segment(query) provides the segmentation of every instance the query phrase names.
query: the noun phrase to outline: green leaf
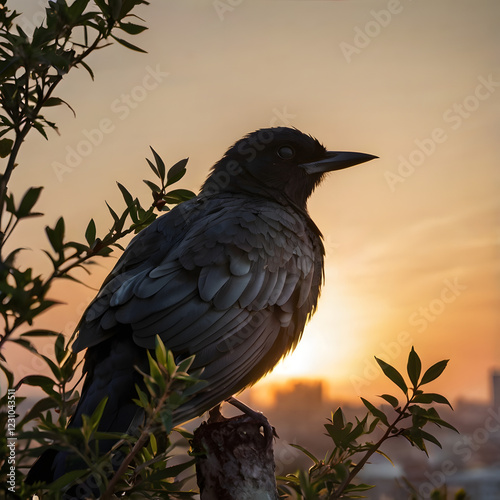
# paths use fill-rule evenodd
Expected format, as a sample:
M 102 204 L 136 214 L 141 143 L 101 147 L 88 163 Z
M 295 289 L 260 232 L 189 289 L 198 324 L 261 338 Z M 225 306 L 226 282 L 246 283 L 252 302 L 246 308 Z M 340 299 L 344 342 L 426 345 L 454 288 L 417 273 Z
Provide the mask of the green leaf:
M 379 449 L 376 449 L 375 452 L 376 453 L 382 456 L 388 460 L 394 467 L 395 465 L 388 455 L 383 452 Z
M 61 372 L 62 380 L 66 380 L 68 382 L 72 380 L 75 373 L 75 366 L 78 356 L 74 353 L 70 352 L 63 364 L 61 368 Z M 66 350 L 66 355 L 68 352 Z
M 60 335 L 56 332 L 50 330 L 38 329 L 34 329 L 36 330 L 31 330 L 22 334 L 21 333 L 21 337 L 42 337 L 52 336 L 56 336 Z
M 334 443 L 336 448 L 343 450 L 347 449 L 350 443 L 347 437 L 348 433 L 348 430 L 342 427 L 338 427 L 337 425 L 329 424 L 325 424 L 324 426 L 329 435 Z
M 34 354 L 38 353 L 32 343 L 24 338 L 15 338 L 11 341 L 25 348 Z M 30 326 L 32 323 L 32 318 L 38 313 L 33 314 L 32 310 L 26 320 Z M 34 310 L 37 311 L 37 308 Z
M 157 193 L 161 192 L 161 188 L 152 182 L 148 180 L 143 180 L 143 181 L 153 192 Z
M 83 423 L 82 427 L 82 431 L 85 437 L 86 442 L 89 442 L 93 433 L 97 430 L 98 426 L 103 414 L 106 405 L 109 397 L 105 396 L 99 403 L 94 411 L 90 417 L 86 415 L 82 415 L 82 419 Z
M 40 375 L 30 375 L 23 378 L 19 381 L 18 386 L 23 385 L 28 385 L 33 386 L 40 387 L 47 390 L 52 390 L 56 382 L 52 379 L 46 376 Z
M 64 341 L 65 340 L 63 335 L 59 334 L 54 345 L 56 359 L 59 364 L 60 364 L 67 354 L 65 350 Z
M 144 481 L 150 483 L 164 480 L 170 478 L 174 478 L 176 477 L 185 470 L 194 465 L 196 460 L 192 459 L 187 462 L 159 469 L 144 477 Z M 188 498 L 192 498 L 191 494 L 189 497 L 185 496 Z M 164 498 L 170 498 L 169 496 Z
M 160 336 L 156 334 L 155 343 L 155 353 L 157 361 L 163 366 L 165 366 L 167 362 L 167 352 L 164 344 Z
M 439 414 L 435 408 L 432 407 L 426 410 L 420 407 L 420 414 L 428 421 L 432 422 L 438 426 L 442 426 L 459 433 L 459 431 L 452 425 L 440 418 Z M 410 411 L 411 411 L 413 407 L 410 407 Z
M 331 419 L 332 423 L 335 427 L 340 429 L 344 428 L 345 424 L 345 418 L 341 408 L 339 407 L 332 415 Z
M 156 455 L 158 451 L 158 447 L 156 438 L 153 433 L 151 434 L 150 435 L 150 446 L 154 456 L 155 455 Z
M 24 416 L 22 420 L 19 425 L 21 427 L 25 423 L 40 417 L 42 413 L 46 411 L 57 407 L 58 405 L 56 401 L 50 397 L 46 397 L 36 402 L 31 408 Z
M 68 12 L 73 22 L 77 21 L 83 13 L 89 2 L 89 0 L 74 0 L 74 2 L 69 6 L 69 10 Z
M 62 99 L 55 97 L 50 97 L 44 102 L 44 106 L 47 107 L 52 107 L 60 105 L 64 102 Z
M 175 204 L 181 203 L 190 199 L 196 196 L 192 191 L 184 189 L 177 189 L 169 192 L 162 198 L 166 203 Z
M 421 430 L 421 437 L 426 440 L 435 444 L 440 448 L 442 448 L 442 446 L 440 442 L 434 436 L 429 433 L 428 433 L 425 431 Z
M 36 203 L 39 197 L 43 187 L 30 187 L 24 195 L 18 209 L 17 210 L 16 214 L 18 218 L 25 217 L 29 215 L 31 210 Z
M 8 387 L 13 387 L 14 383 L 14 376 L 12 372 L 2 363 L 0 363 L 0 369 L 4 374 L 7 379 L 7 383 Z M 1 353 L 0 354 L 0 358 L 5 361 L 5 359 Z
M 123 197 L 126 204 L 129 209 L 135 208 L 134 205 L 134 201 L 132 196 L 129 192 L 123 185 L 118 182 L 117 183 L 117 184 L 121 192 Z
M 9 213 L 15 214 L 16 212 L 14 197 L 12 193 L 9 193 L 6 197 L 6 208 Z
M 349 492 L 366 491 L 374 488 L 376 486 L 362 483 L 357 483 L 359 484 L 350 484 L 346 487 L 345 492 Z M 352 498 L 357 498 L 355 497 L 349 497 Z M 362 497 L 357 497 L 360 498 L 364 498 Z
M 357 424 L 348 436 L 349 441 L 353 442 L 355 441 L 364 434 L 365 434 L 365 428 L 367 421 L 368 417 L 368 413 L 363 419 L 364 420 L 359 421 L 356 416 Z
M 12 151 L 13 141 L 12 139 L 4 138 L 5 139 L 0 139 L 0 158 L 5 158 L 10 155 L 11 151 Z
M 117 20 L 121 19 L 122 1 L 123 0 L 108 0 L 111 10 L 111 16 L 113 20 Z
M 175 360 L 172 352 L 170 350 L 168 351 L 167 352 L 167 356 L 166 365 L 169 376 L 173 376 L 175 372 L 177 367 L 176 366 Z
M 402 390 L 406 395 L 408 391 L 408 388 L 401 374 L 391 365 L 380 359 L 376 357 L 374 357 L 386 376 Z
M 37 130 L 47 141 L 48 139 L 48 137 L 46 133 L 42 124 L 38 122 L 33 122 L 33 128 Z
M 194 437 L 193 433 L 188 431 L 181 427 L 176 427 L 174 430 L 181 435 L 184 439 L 188 440 L 192 440 Z
M 150 146 L 150 148 L 153 154 L 156 165 L 156 169 L 150 162 L 151 169 L 152 168 L 154 172 L 156 170 L 157 174 L 162 181 L 162 184 L 165 178 L 165 171 L 166 173 L 165 165 L 162 159 L 154 149 Z
M 452 407 L 448 400 L 443 396 L 439 394 L 431 393 L 421 393 L 423 394 L 418 394 L 412 398 L 412 402 L 416 403 L 427 404 L 436 403 L 445 404 L 452 408 Z
M 188 160 L 188 158 L 181 160 L 172 166 L 169 170 L 167 174 L 167 186 L 173 184 L 182 178 L 186 172 L 186 167 Z
M 161 412 L 161 418 L 162 424 L 167 434 L 171 432 L 173 425 L 172 411 L 168 409 L 167 409 Z
M 180 361 L 177 367 L 178 372 L 182 372 L 187 373 L 194 361 L 195 357 L 196 356 L 192 355 Z
M 165 390 L 166 385 L 164 376 L 161 371 L 155 359 L 151 355 L 149 351 L 147 353 L 149 364 L 150 375 L 154 379 L 155 383 L 159 386 L 160 390 Z
M 392 406 L 396 409 L 399 405 L 398 399 L 395 397 L 391 395 L 385 394 L 382 395 L 378 397 L 380 397 L 386 401 Z
M 91 79 L 94 80 L 94 74 L 92 70 L 88 64 L 86 64 L 83 60 L 78 64 L 81 64 L 87 71 L 90 75 Z
M 65 225 L 64 220 L 61 216 L 53 229 L 48 226 L 45 228 L 47 236 L 52 247 L 57 253 L 62 253 L 63 249 L 63 243 L 65 231 Z
M 119 24 L 119 28 L 131 35 L 136 35 L 148 29 L 147 27 L 131 23 L 126 23 L 120 22 Z
M 113 35 L 110 36 L 120 44 L 129 49 L 135 51 L 142 53 L 146 53 L 148 52 L 138 47 L 123 39 L 117 37 Z
M 128 207 L 130 215 L 131 218 L 134 224 L 140 224 L 137 202 L 139 200 L 135 199 L 133 204 Z
M 50 358 L 42 354 L 40 354 L 40 355 L 48 365 L 55 377 L 59 380 L 61 376 L 61 372 L 59 366 L 54 363 Z
M 96 236 L 96 227 L 95 222 L 92 218 L 89 222 L 85 232 L 85 238 L 90 247 L 95 242 Z
M 74 109 L 65 101 L 64 100 L 57 97 L 51 97 L 45 101 L 43 105 L 45 106 L 43 107 L 48 107 L 57 106 L 63 104 L 67 106 L 72 112 L 74 117 L 76 117 L 76 113 Z
M 421 429 L 411 427 L 413 428 L 405 429 L 402 435 L 413 445 L 418 447 L 419 449 L 423 451 L 428 455 L 428 452 L 424 442 Z
M 105 0 L 95 0 L 95 3 L 99 8 L 102 12 L 105 17 L 110 17 L 110 8 L 107 4 Z
M 423 385 L 428 383 L 434 380 L 440 376 L 448 364 L 449 360 L 443 360 L 433 365 L 425 372 L 419 385 Z
M 299 445 L 290 443 L 290 447 L 291 446 L 299 450 L 307 456 L 316 464 L 320 461 L 310 452 L 301 446 Z
M 116 213 L 110 206 L 107 202 L 105 202 L 109 211 L 115 222 L 117 222 L 119 219 L 118 215 Z
M 148 164 L 157 177 L 159 177 L 161 179 L 159 172 L 156 166 L 147 158 L 146 159 L 146 160 Z M 151 146 L 150 149 L 152 149 Z
M 378 425 L 380 419 L 378 418 L 374 418 L 367 430 L 366 434 L 369 434 L 373 433 L 375 429 Z
M 389 426 L 389 423 L 387 417 L 383 411 L 377 408 L 371 403 L 367 400 L 361 397 L 361 399 L 363 403 L 372 414 L 373 415 L 378 418 L 387 426 Z
M 134 401 L 137 405 L 142 407 L 144 408 L 148 408 L 149 406 L 149 400 L 147 394 L 143 391 L 142 391 L 140 387 L 136 384 L 135 386 L 137 393 L 139 397 L 139 401 L 134 399 Z
M 421 371 L 421 361 L 417 353 L 415 351 L 413 346 L 408 357 L 407 372 L 411 382 L 412 382 L 414 388 L 418 387 L 418 381 L 420 377 Z

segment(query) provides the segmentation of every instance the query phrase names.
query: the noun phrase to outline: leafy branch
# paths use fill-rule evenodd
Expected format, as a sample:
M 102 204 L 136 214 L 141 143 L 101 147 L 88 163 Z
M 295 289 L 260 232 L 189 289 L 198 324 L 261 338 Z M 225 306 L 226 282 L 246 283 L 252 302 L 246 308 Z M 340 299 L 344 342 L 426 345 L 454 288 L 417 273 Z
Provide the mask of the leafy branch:
M 403 376 L 391 365 L 378 358 L 375 358 L 383 372 L 404 394 L 404 403 L 400 404 L 397 397 L 389 394 L 384 394 L 380 397 L 391 406 L 396 415 L 391 422 L 386 413 L 365 399 L 361 399 L 368 412 L 362 420 L 356 419 L 356 423 L 346 421 L 344 414 L 340 408 L 335 411 L 325 428 L 334 445 L 333 451 L 329 452 L 324 460 L 320 460 L 300 446 L 293 445 L 306 454 L 314 463 L 308 473 L 301 471 L 295 475 L 289 475 L 280 479 L 284 482 L 283 491 L 290 494 L 289 487 L 297 494 L 298 498 L 331 500 L 339 498 L 354 498 L 358 493 L 374 487 L 366 484 L 354 484 L 354 479 L 373 455 L 378 453 L 390 460 L 380 449 L 387 440 L 401 436 L 427 454 L 426 441 L 442 447 L 435 436 L 422 429 L 426 424 L 430 423 L 457 431 L 452 425 L 442 419 L 434 407 L 425 408 L 421 405 L 430 405 L 436 403 L 451 406 L 447 399 L 442 395 L 424 392 L 421 387 L 440 377 L 449 361 L 445 360 L 432 365 L 421 377 L 421 360 L 412 347 L 407 364 L 407 373 L 410 380 L 410 386 L 406 383 Z M 359 438 L 373 434 L 377 428 L 383 429 L 382 436 L 375 442 L 358 443 Z M 361 454 L 361 458 L 355 464 L 353 457 Z
M 154 409 L 150 416 L 146 408 L 145 430 L 136 437 L 97 432 L 106 401 L 102 401 L 92 415 L 83 418 L 82 428 L 67 428 L 79 396 L 74 379 L 80 363 L 62 334 L 32 327 L 38 316 L 59 302 L 48 297 L 55 280 L 66 279 L 80 282 L 73 271 L 81 268 L 90 274 L 89 266 L 98 258 L 109 256 L 116 249 L 122 249 L 123 238 L 144 228 L 173 205 L 195 195 L 191 191 L 171 188 L 186 174 L 187 158 L 167 170 L 161 157 L 152 149 L 153 161 L 147 160 L 157 179 L 145 181 L 151 189 L 152 201 L 144 204 L 121 184 L 118 185 L 126 206 L 120 211 L 107 206 L 112 219 L 109 230 L 100 238 L 94 220 L 89 220 L 81 240 L 69 241 L 66 237 L 66 222 L 61 216 L 54 225 L 44 228 L 51 247 L 43 251 L 52 264 L 52 271 L 46 276 L 36 273 L 32 267 L 20 268 L 16 261 L 23 248 L 16 248 L 5 256 L 5 244 L 13 239 L 16 229 L 26 220 L 44 215 L 36 210 L 36 205 L 43 191 L 43 187 L 30 187 L 19 200 L 8 188 L 21 146 L 30 131 L 35 129 L 47 139 L 46 128 L 57 130 L 57 126 L 42 114 L 43 110 L 64 104 L 71 106 L 53 94 L 57 86 L 72 68 L 83 67 L 93 79 L 94 75 L 86 61 L 93 51 L 107 46 L 112 39 L 132 50 L 143 51 L 117 35 L 117 29 L 134 36 L 147 28 L 130 22 L 135 7 L 148 3 L 142 0 L 75 0 L 69 5 L 63 0 L 48 2 L 45 24 L 36 28 L 30 38 L 15 22 L 19 14 L 8 9 L 6 0 L 0 1 L 0 157 L 6 159 L 6 165 L 0 179 L 0 311 L 6 329 L 0 337 L 0 348 L 9 340 L 29 350 L 48 367 L 50 375 L 32 374 L 17 382 L 5 358 L 0 352 L 0 366 L 9 388 L 38 387 L 44 395 L 24 416 L 16 418 L 17 458 L 20 464 L 28 462 L 45 450 L 65 450 L 75 457 L 77 467 L 48 486 L 45 491 L 58 495 L 65 489 L 85 486 L 89 473 L 99 481 L 108 497 L 116 487 L 142 491 L 140 484 L 175 492 L 175 498 L 192 498 L 182 492 L 182 483 L 173 479 L 184 464 L 166 468 L 166 460 L 173 447 L 163 431 L 152 424 L 165 407 L 172 407 L 175 398 L 194 383 L 185 372 L 187 364 L 167 373 L 170 379 L 160 396 L 147 401 Z M 39 353 L 31 341 L 42 336 L 54 339 L 54 357 Z M 5 428 L 9 418 L 9 392 L 3 392 L 0 402 L 0 422 Z M 110 479 L 116 453 L 125 455 L 124 464 L 133 464 Z M 22 467 L 18 471 L 17 492 L 28 499 L 34 491 L 23 482 Z M 98 444 L 101 439 L 114 439 L 117 443 L 108 454 L 101 456 Z M 5 479 L 10 466 L 3 457 L 0 461 L 1 491 L 7 492 Z M 8 457 L 5 432 L 0 438 L 0 456 Z M 160 362 L 156 371 L 165 374 Z M 20 404 L 24 398 L 16 396 L 15 403 Z M 143 472 L 132 477 L 134 468 Z M 152 393 L 152 382 L 144 382 Z M 27 331 L 15 336 L 20 327 Z
M 192 493 L 181 491 L 185 482 L 174 478 L 194 464 L 192 459 L 168 467 L 168 460 L 177 445 L 172 443 L 170 436 L 173 430 L 177 430 L 183 439 L 190 439 L 192 435 L 181 429 L 173 429 L 172 412 L 207 384 L 200 379 L 201 370 L 189 373 L 194 357 L 189 357 L 176 364 L 172 353 L 166 349 L 161 339 L 157 336 L 155 351 L 148 352 L 149 364 L 148 373 L 141 373 L 144 383 L 136 387 L 138 398 L 134 400 L 142 414 L 135 428 L 130 428 L 127 435 L 111 432 L 99 432 L 98 427 L 108 399 L 103 399 L 91 416 L 83 416 L 82 428 L 67 428 L 70 410 L 79 396 L 74 390 L 54 391 L 54 381 L 48 377 L 36 376 L 25 377 L 20 383 L 41 387 L 46 394 L 20 422 L 21 426 L 36 419 L 37 425 L 34 430 L 20 432 L 20 438 L 25 445 L 19 452 L 22 457 L 35 456 L 48 449 L 68 452 L 75 469 L 65 474 L 49 484 L 22 485 L 19 494 L 28 499 L 33 493 L 42 494 L 63 491 L 71 493 L 77 488 L 85 493 L 85 497 L 98 495 L 102 500 L 109 500 L 119 494 L 130 496 L 135 493 L 168 492 L 170 498 L 194 498 Z M 60 361 L 60 371 L 50 359 L 46 358 L 62 388 L 68 383 L 74 370 L 66 364 L 70 358 L 77 359 L 74 354 L 66 354 L 62 348 L 64 339 L 58 339 L 55 355 Z M 103 454 L 98 441 L 110 439 L 116 442 L 107 453 Z M 60 414 L 55 422 L 51 410 L 56 408 Z
M 176 475 L 194 464 L 192 460 L 174 468 L 166 468 L 164 463 L 168 460 L 167 451 L 158 454 L 157 434 L 164 433 L 168 436 L 173 431 L 172 416 L 173 411 L 187 401 L 197 392 L 208 384 L 200 379 L 201 370 L 191 373 L 187 373 L 194 360 L 194 356 L 188 357 L 176 365 L 172 352 L 167 350 L 161 339 L 157 336 L 154 358 L 148 351 L 149 369 L 149 374 L 143 373 L 147 393 L 140 387 L 136 386 L 138 399 L 134 400 L 137 405 L 143 409 L 146 415 L 146 422 L 142 427 L 140 435 L 133 447 L 121 463 L 118 469 L 109 482 L 107 487 L 100 499 L 105 500 L 111 499 L 118 486 L 125 476 L 130 465 L 140 453 L 144 454 L 130 473 L 125 487 L 119 488 L 131 495 L 132 491 L 155 490 L 160 486 L 154 482 L 162 483 L 166 479 L 172 477 L 172 471 Z M 149 440 L 152 444 L 151 452 L 144 449 Z M 184 437 L 193 437 L 189 434 L 181 431 Z
M 37 26 L 31 38 L 13 21 L 20 15 L 15 11 L 9 11 L 6 0 L 0 0 L 0 103 L 4 112 L 0 117 L 0 138 L 12 132 L 14 137 L 0 139 L 0 156 L 8 159 L 6 167 L 0 179 L 0 221 L 3 214 L 8 192 L 7 187 L 16 163 L 20 148 L 29 132 L 34 128 L 47 139 L 45 128 L 50 128 L 57 131 L 57 126 L 40 113 L 43 108 L 65 104 L 72 109 L 63 99 L 53 96 L 54 91 L 65 75 L 73 68 L 81 66 L 87 70 L 93 79 L 93 72 L 85 61 L 91 53 L 107 45 L 109 37 L 130 49 L 143 52 L 143 50 L 113 34 L 117 29 L 132 35 L 140 33 L 147 28 L 124 20 L 134 15 L 130 13 L 136 6 L 149 3 L 144 0 L 98 0 L 90 7 L 90 0 L 76 0 L 69 6 L 65 0 L 50 1 L 46 10 L 46 26 Z M 3 247 L 6 233 L 4 229 L 0 233 L 0 251 Z
M 174 183 L 179 181 L 185 175 L 187 159 L 182 160 L 167 170 L 161 157 L 152 149 L 156 165 L 147 160 L 152 169 L 159 176 L 160 188 L 151 181 L 145 181 L 147 185 L 157 187 L 152 193 L 153 200 L 148 208 L 143 208 L 138 198 L 134 198 L 124 186 L 117 183 L 127 207 L 119 214 L 107 204 L 112 220 L 111 229 L 101 238 L 96 237 L 96 226 L 94 220 L 90 220 L 85 231 L 85 242 L 65 241 L 65 222 L 63 217 L 59 218 L 54 227 L 46 227 L 46 234 L 52 250 L 43 250 L 52 263 L 53 272 L 45 278 L 40 275 L 34 276 L 31 268 L 21 271 L 14 266 L 14 258 L 21 249 L 14 250 L 6 259 L 0 273 L 0 293 L 4 299 L 0 306 L 0 312 L 5 322 L 5 334 L 0 340 L 0 347 L 8 339 L 17 328 L 26 323 L 31 325 L 35 317 L 59 302 L 46 298 L 54 281 L 61 278 L 81 282 L 70 273 L 78 267 L 89 273 L 88 266 L 93 264 L 94 257 L 107 257 L 113 252 L 113 248 L 123 249 L 119 242 L 127 235 L 138 232 L 155 220 L 159 213 L 170 210 L 169 205 L 194 197 L 194 193 L 186 189 L 166 190 Z M 27 191 L 17 209 L 12 196 L 8 209 L 17 220 L 36 215 L 31 211 L 40 193 L 41 188 L 32 188 Z M 14 339 L 25 347 L 30 347 L 25 339 Z M 29 332 L 23 336 L 29 336 Z

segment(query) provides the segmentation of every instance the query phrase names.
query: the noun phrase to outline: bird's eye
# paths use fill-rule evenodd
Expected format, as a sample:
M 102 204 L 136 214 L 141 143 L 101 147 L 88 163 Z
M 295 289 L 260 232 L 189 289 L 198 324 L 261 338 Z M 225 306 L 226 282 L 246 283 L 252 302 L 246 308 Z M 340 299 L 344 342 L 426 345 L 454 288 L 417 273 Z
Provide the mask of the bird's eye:
M 283 159 L 287 160 L 292 158 L 295 154 L 295 153 L 294 149 L 289 146 L 281 146 L 277 151 L 278 156 L 282 159 Z

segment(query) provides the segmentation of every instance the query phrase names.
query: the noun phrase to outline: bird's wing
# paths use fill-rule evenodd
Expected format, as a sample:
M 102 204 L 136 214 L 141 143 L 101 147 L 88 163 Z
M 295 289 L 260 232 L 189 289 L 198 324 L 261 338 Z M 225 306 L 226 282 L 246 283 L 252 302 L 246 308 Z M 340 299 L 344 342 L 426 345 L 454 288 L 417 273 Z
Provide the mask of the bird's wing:
M 130 325 L 135 343 L 144 348 L 153 348 L 156 334 L 160 336 L 168 349 L 181 356 L 196 354 L 195 366 L 205 367 L 203 378 L 209 380 L 212 393 L 218 392 L 235 381 L 240 381 L 238 390 L 269 371 L 279 359 L 296 344 L 309 314 L 315 306 L 321 280 L 322 249 L 313 243 L 307 226 L 300 216 L 273 203 L 233 197 L 225 199 L 195 199 L 180 206 L 158 219 L 133 240 L 85 314 L 79 327 L 79 336 L 74 346 L 77 350 L 95 345 L 104 339 L 119 333 L 121 325 Z

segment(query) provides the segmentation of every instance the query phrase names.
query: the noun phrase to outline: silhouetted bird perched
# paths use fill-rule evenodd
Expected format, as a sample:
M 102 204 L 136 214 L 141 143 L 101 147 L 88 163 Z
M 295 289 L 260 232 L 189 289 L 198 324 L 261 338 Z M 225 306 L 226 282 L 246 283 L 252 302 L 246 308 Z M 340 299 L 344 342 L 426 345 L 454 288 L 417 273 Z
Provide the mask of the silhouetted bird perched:
M 126 432 L 139 409 L 131 400 L 137 396 L 135 386 L 142 378 L 133 365 L 147 369 L 146 350 L 154 348 L 157 333 L 178 359 L 196 354 L 193 368 L 205 367 L 202 378 L 209 382 L 207 387 L 173 414 L 174 423 L 179 424 L 199 415 L 258 380 L 273 368 L 279 360 L 297 345 L 306 323 L 315 310 L 323 277 L 324 249 L 320 232 L 308 214 L 306 204 L 308 198 L 327 172 L 341 169 L 371 160 L 376 156 L 359 153 L 327 151 L 316 139 L 290 128 L 267 128 L 251 133 L 236 143 L 212 169 L 198 196 L 161 216 L 133 239 L 80 321 L 78 337 L 73 346 L 74 351 L 86 350 L 84 370 L 87 378 L 71 426 L 80 426 L 83 414 L 90 415 L 105 396 L 109 398 L 101 420 L 100 430 Z M 54 478 L 67 471 L 60 453 L 53 462 Z M 32 479 L 39 478 L 33 469 Z

